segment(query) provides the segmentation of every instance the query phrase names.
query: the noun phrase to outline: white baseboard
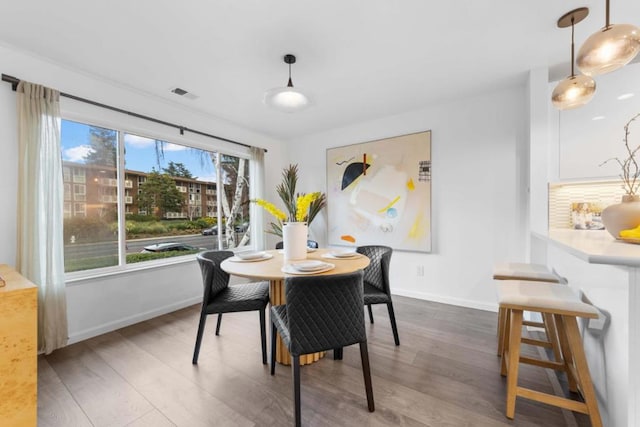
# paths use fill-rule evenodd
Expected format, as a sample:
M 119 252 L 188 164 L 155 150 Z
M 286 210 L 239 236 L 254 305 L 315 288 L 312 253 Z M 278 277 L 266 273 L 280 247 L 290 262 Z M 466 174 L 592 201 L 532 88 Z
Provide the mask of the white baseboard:
M 169 305 L 161 307 L 142 313 L 140 313 L 97 326 L 70 334 L 68 344 L 72 344 L 125 327 L 169 313 L 202 302 L 202 296 L 185 300 Z
M 413 298 L 447 304 L 457 306 L 482 310 L 487 311 L 496 312 L 498 311 L 498 307 L 497 303 L 493 304 L 488 303 L 484 303 L 466 299 L 454 298 L 435 294 L 420 292 L 410 291 L 399 289 L 393 289 L 393 294 Z

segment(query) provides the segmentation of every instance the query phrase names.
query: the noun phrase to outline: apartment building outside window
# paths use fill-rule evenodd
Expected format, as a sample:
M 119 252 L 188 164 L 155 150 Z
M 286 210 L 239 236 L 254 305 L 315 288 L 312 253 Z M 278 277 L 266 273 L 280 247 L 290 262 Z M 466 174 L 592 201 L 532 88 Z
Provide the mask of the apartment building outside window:
M 65 271 L 72 272 L 108 268 L 125 268 L 129 264 L 192 254 L 205 249 L 233 248 L 250 244 L 250 230 L 240 225 L 249 218 L 249 160 L 242 158 L 133 134 L 123 129 L 108 129 L 88 124 L 62 120 L 62 151 L 65 191 L 73 192 L 73 206 L 65 204 Z M 213 234 L 206 231 L 214 228 L 223 232 Z

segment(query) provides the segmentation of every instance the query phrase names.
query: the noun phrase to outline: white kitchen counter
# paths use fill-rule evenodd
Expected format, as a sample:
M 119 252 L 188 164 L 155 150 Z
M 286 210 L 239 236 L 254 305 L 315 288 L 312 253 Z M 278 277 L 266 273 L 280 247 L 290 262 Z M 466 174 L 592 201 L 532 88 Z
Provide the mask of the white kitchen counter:
M 553 229 L 549 231 L 549 236 L 543 236 L 539 235 L 536 237 L 548 238 L 550 243 L 554 244 L 586 262 L 596 264 L 624 265 L 627 266 L 640 267 L 640 245 L 629 243 L 614 239 L 607 231 L 603 230 L 596 231 L 592 230 Z
M 569 229 L 550 229 L 548 235 L 533 233 L 532 240 L 541 243 L 546 260 L 546 264 L 568 280 L 568 285 L 580 293 L 609 318 L 608 326 L 600 322 L 583 324 L 583 340 L 603 419 L 604 425 L 612 427 L 640 427 L 640 245 L 628 243 L 614 239 L 607 231 L 573 230 Z M 542 258 L 534 262 L 544 262 Z

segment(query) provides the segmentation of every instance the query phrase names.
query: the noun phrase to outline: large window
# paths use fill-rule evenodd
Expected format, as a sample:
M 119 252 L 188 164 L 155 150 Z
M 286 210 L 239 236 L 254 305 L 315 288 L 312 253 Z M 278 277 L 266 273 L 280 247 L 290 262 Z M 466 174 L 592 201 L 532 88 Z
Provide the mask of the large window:
M 69 272 L 116 266 L 191 254 L 205 249 L 232 248 L 248 245 L 250 236 L 249 217 L 249 161 L 243 158 L 132 134 L 122 130 L 108 129 L 81 123 L 62 120 L 62 157 L 64 166 L 65 200 L 69 199 L 69 205 L 65 204 L 65 270 Z M 124 160 L 120 159 L 119 153 L 124 153 Z

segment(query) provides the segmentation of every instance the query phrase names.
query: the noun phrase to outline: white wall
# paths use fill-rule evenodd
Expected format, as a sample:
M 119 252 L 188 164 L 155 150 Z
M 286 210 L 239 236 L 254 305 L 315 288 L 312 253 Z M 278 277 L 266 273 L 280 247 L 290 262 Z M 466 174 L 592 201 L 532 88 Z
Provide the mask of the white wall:
M 391 289 L 395 294 L 490 310 L 497 309 L 494 289 L 489 285 L 493 263 L 500 261 L 525 259 L 526 214 L 527 168 L 526 148 L 528 139 L 525 123 L 526 107 L 524 86 L 485 95 L 452 102 L 417 111 L 354 125 L 288 142 L 288 159 L 301 167 L 301 191 L 315 191 L 326 187 L 326 149 L 426 130 L 432 130 L 432 222 L 433 252 L 426 254 L 394 251 L 391 267 Z M 326 244 L 326 215 L 312 223 L 312 236 Z M 417 275 L 420 266 L 424 267 L 424 278 Z
M 14 266 L 16 259 L 16 235 L 17 212 L 16 208 L 17 194 L 17 161 L 18 157 L 17 134 L 16 102 L 10 85 L 3 83 L 0 87 L 0 197 L 2 201 L 0 209 L 0 238 L 2 242 L 0 246 L 0 263 Z M 0 67 L 4 64 L 0 55 Z
M 432 214 L 433 252 L 428 254 L 395 252 L 392 261 L 392 291 L 398 294 L 491 310 L 496 308 L 494 291 L 488 284 L 492 266 L 496 261 L 525 259 L 527 169 L 525 88 L 520 87 L 449 103 L 310 136 L 284 144 L 216 118 L 205 116 L 156 98 L 66 69 L 7 47 L 0 46 L 0 72 L 42 84 L 84 97 L 268 149 L 266 157 L 265 198 L 277 200 L 274 188 L 287 161 L 299 163 L 301 170 L 301 190 L 325 189 L 325 149 L 333 147 L 425 130 L 432 130 L 433 187 Z M 70 335 L 73 342 L 196 302 L 200 297 L 200 277 L 194 262 L 167 266 L 157 271 L 148 270 L 75 283 L 68 288 Z M 0 85 L 0 168 L 7 178 L 0 181 L 0 195 L 9 208 L 0 211 L 0 234 L 10 243 L 0 248 L 0 262 L 13 264 L 15 260 L 15 187 L 17 155 L 15 121 L 15 96 L 7 83 Z M 313 223 L 312 237 L 326 244 L 324 217 Z M 418 266 L 424 266 L 425 277 L 417 277 Z M 269 238 L 267 246 L 272 247 L 276 239 Z
M 202 288 L 199 270 L 195 261 L 185 263 L 171 264 L 156 270 L 145 270 L 74 283 L 67 287 L 69 330 L 71 342 L 86 338 L 196 303 L 201 299 Z M 267 164 L 265 188 L 272 189 L 279 180 L 283 156 L 283 143 L 273 139 L 239 127 L 221 119 L 205 115 L 159 98 L 88 76 L 80 72 L 67 69 L 0 44 L 0 72 L 61 90 L 79 96 L 195 129 L 268 149 L 265 159 Z M 3 203 L 0 213 L 0 233 L 3 243 L 0 247 L 0 263 L 15 265 L 16 188 L 18 155 L 15 107 L 15 94 L 8 83 L 0 83 L 0 198 Z M 64 100 L 62 105 L 72 109 L 72 104 Z M 209 140 L 213 146 L 221 146 L 220 142 Z M 267 192 L 267 197 L 274 197 L 276 192 Z

